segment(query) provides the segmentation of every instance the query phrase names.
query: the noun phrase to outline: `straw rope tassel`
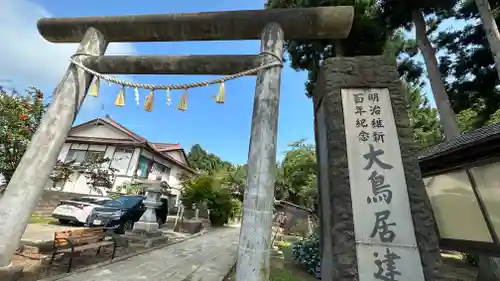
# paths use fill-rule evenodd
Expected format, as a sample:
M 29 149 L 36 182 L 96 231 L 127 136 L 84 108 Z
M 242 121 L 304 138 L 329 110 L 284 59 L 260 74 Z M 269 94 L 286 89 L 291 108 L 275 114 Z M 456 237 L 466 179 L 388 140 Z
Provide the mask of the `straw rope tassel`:
M 146 97 L 144 105 L 144 110 L 150 112 L 154 111 L 153 110 L 154 95 L 154 91 L 151 91 Z
M 188 91 L 189 90 L 185 89 L 178 106 L 178 109 L 182 111 L 186 111 L 187 109 L 187 99 Z
M 116 107 L 117 106 L 122 107 L 125 105 L 125 94 L 124 96 L 125 90 L 123 86 L 119 91 L 116 99 L 114 103 Z
M 225 87 L 224 82 L 222 82 L 220 83 L 220 87 L 218 93 L 215 100 L 217 102 L 215 103 L 222 104 L 225 102 Z
M 171 106 L 172 102 L 171 93 L 170 94 L 170 89 L 167 89 L 166 92 L 166 97 L 167 105 L 170 106 Z
M 140 102 L 139 91 L 137 87 L 135 89 L 134 87 L 135 99 L 137 106 L 141 105 L 140 104 Z
M 98 78 L 96 78 L 95 82 L 90 89 L 89 93 L 87 94 L 90 96 L 97 97 L 98 95 L 99 90 L 100 86 L 100 79 Z

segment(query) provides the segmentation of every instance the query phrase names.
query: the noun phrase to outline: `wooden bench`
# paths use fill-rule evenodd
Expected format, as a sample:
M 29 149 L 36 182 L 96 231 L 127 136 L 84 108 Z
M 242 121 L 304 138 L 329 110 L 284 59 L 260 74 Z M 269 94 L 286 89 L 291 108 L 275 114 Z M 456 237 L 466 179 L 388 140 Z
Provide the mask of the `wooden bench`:
M 100 253 L 101 248 L 107 246 L 113 246 L 113 250 L 111 256 L 112 260 L 115 256 L 116 248 L 117 246 L 115 237 L 112 233 L 106 232 L 104 228 L 81 228 L 77 229 L 74 229 L 57 232 L 54 235 L 54 252 L 51 258 L 50 264 L 52 264 L 56 255 L 58 254 L 69 255 L 69 263 L 67 271 L 69 273 L 71 269 L 73 259 L 77 254 L 89 249 L 97 249 L 96 256 Z

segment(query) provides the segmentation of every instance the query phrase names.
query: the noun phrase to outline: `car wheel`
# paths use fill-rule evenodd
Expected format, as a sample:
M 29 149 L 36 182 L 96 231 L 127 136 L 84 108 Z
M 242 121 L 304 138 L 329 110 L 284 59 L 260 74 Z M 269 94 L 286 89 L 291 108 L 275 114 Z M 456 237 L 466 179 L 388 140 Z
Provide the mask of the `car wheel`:
M 60 219 L 58 220 L 60 224 L 65 225 L 69 224 L 70 221 L 65 219 Z

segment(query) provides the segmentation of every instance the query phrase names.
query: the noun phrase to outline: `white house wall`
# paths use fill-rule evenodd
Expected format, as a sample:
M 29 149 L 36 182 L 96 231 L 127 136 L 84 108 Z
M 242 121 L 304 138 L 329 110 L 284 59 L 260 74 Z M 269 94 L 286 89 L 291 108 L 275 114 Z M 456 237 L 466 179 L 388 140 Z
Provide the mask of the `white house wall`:
M 173 150 L 175 151 L 168 151 L 167 154 L 168 155 L 174 159 L 182 163 L 186 163 L 186 161 L 182 152 L 178 150 Z
M 136 170 L 141 152 L 141 148 L 135 148 L 129 166 L 127 173 L 127 176 L 132 177 L 133 177 Z
M 177 166 L 173 166 L 170 172 L 169 183 L 170 186 L 174 189 L 180 190 L 181 188 L 180 181 L 179 179 L 183 172 L 183 170 Z
M 96 195 L 101 195 L 97 192 L 89 188 L 86 182 L 87 180 L 84 174 L 76 172 L 70 176 L 69 180 L 65 182 L 63 186 L 60 184 L 56 185 L 56 190 L 64 192 L 83 194 Z M 131 177 L 125 176 L 116 176 L 115 181 L 111 190 L 117 192 L 117 187 L 127 182 L 131 182 Z M 51 189 L 53 184 L 49 181 L 46 188 Z M 104 195 L 106 195 L 106 190 L 102 189 Z

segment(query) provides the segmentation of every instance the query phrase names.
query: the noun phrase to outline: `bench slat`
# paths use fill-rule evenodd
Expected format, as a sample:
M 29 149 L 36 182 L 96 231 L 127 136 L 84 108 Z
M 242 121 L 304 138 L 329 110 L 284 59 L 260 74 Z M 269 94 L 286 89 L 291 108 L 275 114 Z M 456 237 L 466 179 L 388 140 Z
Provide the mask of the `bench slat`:
M 57 232 L 55 232 L 55 238 L 66 238 L 74 236 L 83 236 L 100 235 L 104 235 L 104 228 L 84 228 L 82 229 L 74 229 Z
M 103 239 L 104 238 L 89 237 L 87 238 L 69 239 L 69 240 L 74 247 L 78 246 L 92 243 L 96 243 L 102 241 Z M 59 247 L 64 246 L 68 246 L 71 244 L 66 241 L 68 240 L 60 239 L 56 239 L 55 242 L 56 246 L 60 246 Z
M 114 242 L 106 241 L 96 243 L 83 245 L 82 246 L 78 246 L 74 248 L 75 252 L 80 252 L 84 250 L 96 248 L 106 246 L 114 244 L 112 243 Z M 69 249 L 63 249 L 58 251 L 58 252 L 65 253 L 71 252 L 71 249 L 67 248 Z
M 55 236 L 55 239 L 77 239 L 81 238 L 96 237 L 103 237 L 107 235 L 104 233 L 94 233 L 92 234 L 77 235 L 73 235 L 61 236 L 62 235 Z
M 69 246 L 71 244 L 65 239 L 67 239 L 75 246 L 85 245 L 86 244 L 97 243 L 101 241 L 105 238 L 106 234 L 103 228 L 85 228 L 81 229 L 73 229 L 57 232 L 55 233 L 54 244 L 59 247 Z

